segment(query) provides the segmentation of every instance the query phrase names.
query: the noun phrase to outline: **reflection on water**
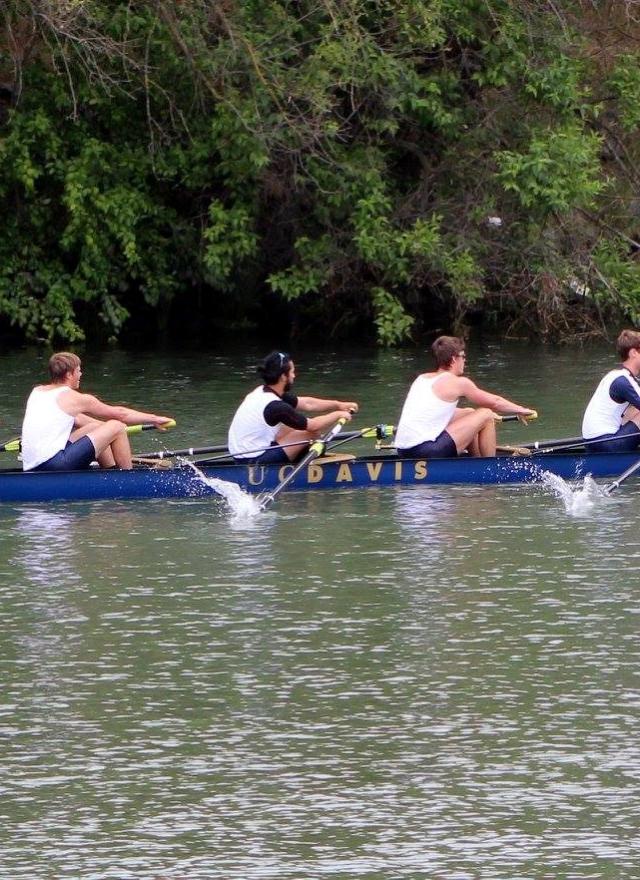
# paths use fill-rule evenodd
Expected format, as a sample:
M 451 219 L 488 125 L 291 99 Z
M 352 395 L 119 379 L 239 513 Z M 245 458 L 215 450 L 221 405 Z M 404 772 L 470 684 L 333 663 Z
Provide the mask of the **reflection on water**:
M 640 691 L 638 684 L 640 611 L 636 514 L 640 490 L 631 480 L 603 504 L 595 492 L 586 515 L 574 516 L 548 486 L 439 487 L 287 494 L 261 516 L 238 521 L 222 501 L 203 499 L 0 509 L 0 669 L 0 877 L 138 880 L 295 880 L 325 878 L 429 880 L 634 880 L 639 859 Z M 370 421 L 387 420 L 409 366 L 406 352 L 350 360 L 344 382 L 387 377 L 392 398 Z M 200 388 L 215 390 L 203 366 L 174 363 L 166 384 L 167 368 L 141 360 L 152 395 L 188 395 L 184 377 L 196 368 Z M 574 368 L 557 357 L 537 362 L 536 372 L 549 379 Z M 509 396 L 526 399 L 525 377 L 510 373 Z M 550 435 L 575 434 L 573 426 L 551 425 Z M 211 427 L 227 417 L 217 410 L 207 415 Z M 227 382 L 229 363 L 217 365 Z

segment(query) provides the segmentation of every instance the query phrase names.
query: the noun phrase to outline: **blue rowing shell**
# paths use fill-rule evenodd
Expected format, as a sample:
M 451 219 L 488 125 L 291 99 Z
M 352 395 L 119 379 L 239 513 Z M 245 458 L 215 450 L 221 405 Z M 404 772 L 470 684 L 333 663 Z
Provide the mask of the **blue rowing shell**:
M 519 457 L 507 456 L 424 460 L 400 459 L 391 454 L 360 457 L 349 460 L 317 460 L 297 475 L 286 491 L 338 490 L 361 488 L 439 484 L 504 484 L 537 482 L 546 470 L 567 480 L 586 476 L 615 478 L 638 460 L 639 452 L 603 454 L 551 453 Z M 173 498 L 194 498 L 216 495 L 215 480 L 229 481 L 254 494 L 273 490 L 290 471 L 292 465 L 251 466 L 234 464 L 203 465 L 199 472 L 184 463 L 170 469 L 135 468 L 131 471 L 90 469 L 85 471 L 23 473 L 15 470 L 0 470 L 0 502 L 30 502 Z

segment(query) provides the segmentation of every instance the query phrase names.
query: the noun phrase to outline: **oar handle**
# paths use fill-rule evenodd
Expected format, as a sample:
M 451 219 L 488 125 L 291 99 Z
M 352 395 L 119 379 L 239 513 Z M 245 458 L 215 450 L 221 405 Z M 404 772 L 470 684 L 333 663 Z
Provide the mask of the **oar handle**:
M 496 414 L 495 417 L 497 421 L 505 422 L 520 421 L 525 421 L 527 422 L 532 421 L 538 418 L 538 414 L 536 410 L 532 410 L 530 413 L 524 414 L 512 414 L 502 415 Z
M 163 431 L 172 429 L 176 427 L 176 422 L 173 418 L 160 425 L 148 423 L 136 425 L 127 426 L 126 431 L 128 435 L 136 434 L 144 431 L 155 430 L 159 430 Z

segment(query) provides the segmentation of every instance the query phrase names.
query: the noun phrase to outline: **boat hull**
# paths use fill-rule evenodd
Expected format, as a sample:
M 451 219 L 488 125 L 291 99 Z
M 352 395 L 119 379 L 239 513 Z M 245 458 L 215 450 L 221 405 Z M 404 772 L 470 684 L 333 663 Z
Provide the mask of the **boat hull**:
M 560 453 L 515 457 L 437 459 L 427 460 L 400 459 L 393 455 L 375 455 L 344 461 L 318 460 L 302 470 L 288 486 L 286 491 L 335 490 L 397 486 L 419 486 L 435 484 L 468 484 L 489 485 L 538 482 L 546 470 L 568 480 L 581 478 L 589 474 L 596 478 L 616 477 L 639 459 L 638 452 L 605 454 L 576 454 Z M 137 468 L 132 471 L 90 469 L 84 471 L 23 473 L 19 471 L 0 471 L 0 503 L 166 498 L 194 498 L 218 495 L 215 480 L 229 481 L 254 494 L 273 490 L 290 471 L 291 465 L 250 466 L 235 464 L 219 464 L 214 466 L 202 465 L 199 472 L 187 465 L 166 469 Z

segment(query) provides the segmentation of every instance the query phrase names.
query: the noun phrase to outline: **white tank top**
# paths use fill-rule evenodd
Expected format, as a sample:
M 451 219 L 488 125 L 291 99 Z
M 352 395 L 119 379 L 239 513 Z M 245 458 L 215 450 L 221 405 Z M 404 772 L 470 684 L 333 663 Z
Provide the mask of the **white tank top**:
M 23 470 L 28 471 L 47 461 L 66 446 L 74 426 L 74 417 L 68 414 L 61 409 L 58 403 L 59 396 L 71 389 L 65 385 L 51 389 L 39 385 L 33 389 L 27 401 L 21 436 Z
M 622 416 L 629 404 L 625 402 L 619 404 L 612 400 L 609 393 L 612 384 L 618 377 L 626 377 L 640 396 L 640 386 L 627 369 L 619 368 L 606 374 L 601 380 L 588 404 L 584 414 L 582 426 L 582 436 L 587 439 L 617 432 L 621 425 Z
M 240 457 L 253 458 L 258 457 L 264 448 L 268 448 L 275 439 L 281 425 L 269 426 L 264 419 L 264 411 L 267 404 L 281 399 L 273 391 L 264 391 L 264 386 L 260 385 L 246 396 L 234 415 L 228 434 L 228 448 L 231 455 Z
M 442 400 L 434 394 L 433 387 L 439 380 L 448 374 L 444 372 L 433 375 L 421 375 L 416 378 L 409 391 L 403 407 L 396 433 L 396 448 L 405 449 L 411 448 L 423 442 L 435 440 L 439 436 L 449 423 L 455 411 L 458 401 L 451 402 Z

